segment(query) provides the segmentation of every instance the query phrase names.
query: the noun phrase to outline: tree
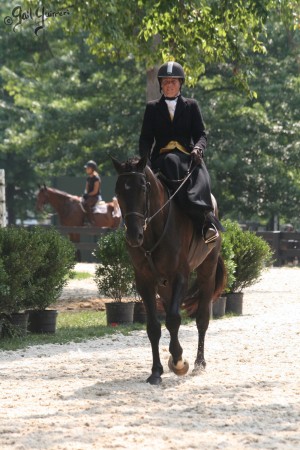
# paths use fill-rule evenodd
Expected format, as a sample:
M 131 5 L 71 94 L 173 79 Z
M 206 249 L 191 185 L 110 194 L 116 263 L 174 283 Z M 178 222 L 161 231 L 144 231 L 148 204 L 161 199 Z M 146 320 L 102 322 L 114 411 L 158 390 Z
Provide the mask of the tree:
M 199 98 L 210 133 L 207 160 L 213 181 L 214 191 L 220 200 L 221 212 L 246 218 L 258 216 L 265 220 L 279 209 L 289 217 L 299 193 L 299 162 L 297 117 L 299 101 L 295 94 L 299 81 L 295 56 L 297 39 L 290 26 L 297 2 L 293 1 L 179 1 L 162 2 L 114 0 L 110 2 L 77 0 L 73 3 L 72 14 L 64 21 L 47 20 L 47 29 L 35 36 L 33 23 L 29 21 L 21 25 L 14 34 L 10 28 L 0 28 L 1 79 L 0 141 L 0 159 L 5 165 L 12 189 L 10 218 L 13 223 L 16 209 L 26 211 L 31 207 L 27 200 L 33 192 L 36 181 L 48 181 L 53 174 L 79 174 L 86 159 L 97 159 L 103 172 L 110 173 L 107 151 L 122 159 L 137 152 L 137 140 L 142 118 L 144 99 L 141 94 L 145 80 L 144 68 L 168 58 L 177 58 L 184 63 L 190 85 L 197 80 L 191 94 Z M 236 88 L 236 82 L 244 84 L 246 65 L 254 51 L 264 51 L 264 44 L 270 48 L 270 55 L 261 55 L 254 58 L 251 85 L 258 93 L 258 98 L 248 98 Z M 0 11 L 2 17 L 9 13 L 11 7 L 8 0 Z M 62 1 L 50 3 L 54 9 L 65 5 Z M 278 18 L 287 25 L 284 29 L 276 25 Z M 282 102 L 278 92 L 284 92 L 288 101 Z M 268 85 L 259 81 L 262 76 L 270 81 Z M 263 31 L 269 36 L 267 41 L 259 32 Z M 268 22 L 272 10 L 275 18 Z M 284 134 L 278 125 L 284 123 Z M 91 55 L 87 43 L 92 47 Z
M 38 182 L 48 182 L 53 175 L 74 175 L 82 173 L 83 164 L 89 159 L 94 159 L 99 163 L 101 171 L 110 171 L 109 152 L 123 158 L 127 155 L 136 153 L 137 143 L 136 129 L 141 120 L 144 99 L 141 95 L 143 80 L 142 71 L 130 58 L 115 65 L 106 61 L 99 62 L 90 52 L 84 41 L 84 32 L 73 37 L 66 36 L 62 29 L 53 27 L 45 34 L 36 38 L 31 28 L 17 32 L 0 29 L 2 67 L 0 71 L 1 98 L 0 125 L 0 161 L 6 172 L 9 223 L 15 223 L 16 218 L 27 217 L 29 211 L 33 209 L 35 192 Z
M 108 2 L 104 0 L 73 0 L 72 5 L 72 20 L 66 23 L 66 30 L 77 33 L 83 29 L 88 32 L 87 41 L 94 54 L 101 58 L 109 58 L 116 62 L 133 54 L 136 61 L 143 62 L 147 69 L 151 69 L 154 65 L 170 59 L 176 59 L 184 64 L 189 84 L 194 84 L 209 64 L 229 64 L 236 83 L 248 89 L 246 64 L 251 53 L 264 53 L 266 49 L 261 36 L 267 32 L 266 24 L 271 12 L 276 11 L 280 20 L 297 27 L 297 12 L 299 8 L 298 0 L 203 0 L 193 1 L 175 0 L 161 1 L 139 0 L 135 1 L 115 0 Z M 65 2 L 57 1 L 51 3 L 62 9 Z M 34 5 L 34 0 L 29 0 L 28 5 Z
M 200 100 L 209 131 L 209 145 L 207 153 L 207 161 L 213 181 L 213 190 L 218 199 L 221 212 L 233 218 L 261 220 L 272 225 L 275 215 L 281 215 L 282 220 L 294 221 L 298 216 L 298 207 L 300 195 L 300 128 L 299 61 L 297 57 L 299 50 L 299 35 L 278 22 L 273 15 L 269 32 L 269 51 L 267 55 L 257 55 L 253 61 L 253 73 L 252 84 L 258 95 L 257 99 L 246 98 L 234 88 L 224 66 L 222 79 L 212 66 L 191 94 Z
M 6 199 L 9 223 L 14 223 L 17 217 L 21 218 L 27 216 L 28 205 L 33 199 L 31 192 L 36 183 L 36 179 L 33 161 L 34 157 L 31 146 L 26 146 L 28 131 L 31 127 L 33 122 L 33 115 L 25 108 L 16 106 L 14 97 L 20 94 L 16 91 L 9 94 L 4 85 L 5 84 L 1 70 L 0 75 L 0 158 L 1 168 L 4 168 L 6 172 Z M 22 35 L 11 32 L 10 28 L 2 26 L 0 29 L 0 59 L 2 68 L 6 67 L 14 79 L 14 70 L 17 70 L 21 61 L 25 65 L 28 58 L 42 43 L 42 41 L 35 42 L 33 36 L 25 30 Z M 11 9 L 11 2 L 6 1 L 0 5 L 0 16 L 4 18 Z

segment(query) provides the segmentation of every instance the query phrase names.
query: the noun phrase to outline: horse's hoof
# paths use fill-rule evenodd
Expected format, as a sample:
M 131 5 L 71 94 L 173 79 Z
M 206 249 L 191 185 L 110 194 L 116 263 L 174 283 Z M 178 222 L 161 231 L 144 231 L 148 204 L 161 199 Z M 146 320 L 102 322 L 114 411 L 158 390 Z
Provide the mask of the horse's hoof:
M 179 360 L 175 366 L 173 359 L 173 358 L 171 355 L 168 362 L 168 366 L 170 370 L 176 374 L 176 375 L 181 376 L 185 375 L 188 371 L 189 369 L 189 364 L 187 360 Z
M 162 382 L 162 378 L 159 376 L 153 375 L 153 374 L 147 379 L 147 383 L 151 384 L 152 385 L 158 385 Z
M 192 372 L 193 375 L 199 375 L 205 371 L 206 367 L 206 363 L 207 362 L 203 361 L 200 363 L 195 363 L 194 368 Z

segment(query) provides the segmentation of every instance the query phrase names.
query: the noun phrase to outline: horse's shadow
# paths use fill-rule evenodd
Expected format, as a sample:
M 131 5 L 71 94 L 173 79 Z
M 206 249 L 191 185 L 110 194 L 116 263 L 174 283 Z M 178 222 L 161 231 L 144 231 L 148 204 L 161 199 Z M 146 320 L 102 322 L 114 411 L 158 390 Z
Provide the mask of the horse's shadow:
M 138 392 L 159 391 L 177 387 L 185 384 L 191 376 L 194 376 L 190 370 L 189 374 L 183 377 L 178 377 L 166 369 L 166 371 L 162 376 L 163 382 L 158 386 L 153 386 L 145 381 L 150 374 L 147 372 L 141 373 L 128 377 L 117 377 L 108 381 L 98 381 L 94 384 L 77 389 L 70 396 L 63 396 L 63 400 L 69 400 L 81 398 L 93 400 L 108 397 L 124 397 Z

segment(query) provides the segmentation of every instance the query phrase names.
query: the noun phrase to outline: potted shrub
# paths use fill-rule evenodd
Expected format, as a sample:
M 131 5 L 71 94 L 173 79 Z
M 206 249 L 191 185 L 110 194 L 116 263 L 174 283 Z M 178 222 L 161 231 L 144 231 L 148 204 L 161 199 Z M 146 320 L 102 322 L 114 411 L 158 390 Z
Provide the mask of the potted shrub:
M 135 302 L 134 309 L 133 318 L 133 322 L 143 324 L 147 322 L 147 315 L 146 311 L 145 306 L 142 299 L 135 288 L 134 289 Z
M 235 267 L 234 276 L 229 280 L 226 306 L 226 312 L 233 312 L 237 314 L 242 314 L 243 304 L 243 289 L 252 285 L 258 280 L 265 267 L 271 264 L 272 260 L 272 252 L 267 242 L 252 232 L 248 231 L 242 231 L 238 223 L 227 219 L 224 224 L 226 231 L 223 235 L 223 246 L 231 246 L 234 254 L 233 260 Z
M 126 246 L 125 239 L 124 228 L 111 232 L 101 237 L 95 251 L 95 255 L 99 263 L 96 268 L 95 276 L 95 280 L 100 294 L 113 299 L 113 302 L 105 303 L 107 319 L 107 324 L 116 324 L 133 323 L 134 302 L 123 302 L 124 296 L 133 295 L 134 290 L 133 286 L 134 280 L 134 273 Z
M 37 268 L 42 261 L 42 257 L 39 253 L 34 243 L 30 237 L 30 233 L 25 228 L 9 227 L 0 229 L 0 266 L 1 272 L 0 276 L 1 280 L 0 301 L 0 310 L 2 317 L 7 324 L 8 321 L 17 326 L 20 334 L 25 334 L 27 329 L 28 314 L 24 311 L 26 307 L 26 300 L 31 294 L 34 288 L 32 278 L 32 274 Z M 3 327 L 11 330 L 11 327 Z
M 39 250 L 42 257 L 38 266 L 32 271 L 31 280 L 33 287 L 30 294 L 25 301 L 26 307 L 31 308 L 29 311 L 29 331 L 33 333 L 55 333 L 56 329 L 57 310 L 47 309 L 57 301 L 67 281 L 69 273 L 75 264 L 75 250 L 73 244 L 66 238 L 61 235 L 54 229 L 45 229 L 37 227 L 31 230 L 31 238 L 35 245 Z
M 227 278 L 226 283 L 226 287 L 223 294 L 213 303 L 212 308 L 212 313 L 213 317 L 219 318 L 224 316 L 226 311 L 227 293 L 229 292 L 232 285 L 235 280 L 235 276 L 236 264 L 234 260 L 234 255 L 233 248 L 232 244 L 230 240 L 223 237 L 222 242 L 221 252 L 224 263 L 226 270 Z

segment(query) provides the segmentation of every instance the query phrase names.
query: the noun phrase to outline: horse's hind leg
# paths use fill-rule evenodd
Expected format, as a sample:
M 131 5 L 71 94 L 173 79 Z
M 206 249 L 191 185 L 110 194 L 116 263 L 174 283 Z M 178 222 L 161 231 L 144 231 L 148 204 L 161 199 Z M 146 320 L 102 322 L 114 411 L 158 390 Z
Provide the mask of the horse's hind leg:
M 194 374 L 206 368 L 206 363 L 204 355 L 204 345 L 206 332 L 208 328 L 210 316 L 210 304 L 213 297 L 215 286 L 215 282 L 216 264 L 211 260 L 212 254 L 208 257 L 197 270 L 197 279 L 199 288 L 198 293 L 198 308 L 196 318 L 198 333 L 198 345 L 197 356 L 195 361 Z
M 170 304 L 167 313 L 166 322 L 166 326 L 170 334 L 170 341 L 169 350 L 171 354 L 169 361 L 169 368 L 177 375 L 185 375 L 189 368 L 188 362 L 182 359 L 182 355 L 183 351 L 178 339 L 178 333 L 181 322 L 180 309 L 181 302 L 184 295 L 186 291 L 187 285 L 187 277 L 181 274 L 177 274 L 172 285 L 171 303 Z
M 160 360 L 159 349 L 159 343 L 161 335 L 161 324 L 157 318 L 156 309 L 156 291 L 154 283 L 150 285 L 149 281 L 145 282 L 136 278 L 136 283 L 137 289 L 143 300 L 146 308 L 147 314 L 147 333 L 151 344 L 153 359 L 152 372 L 150 376 L 148 377 L 147 382 L 153 385 L 157 385 L 161 383 L 161 376 L 163 372 L 163 368 Z

